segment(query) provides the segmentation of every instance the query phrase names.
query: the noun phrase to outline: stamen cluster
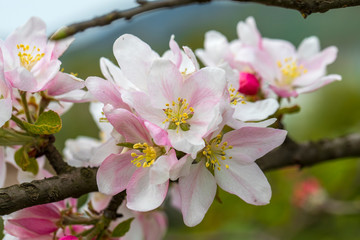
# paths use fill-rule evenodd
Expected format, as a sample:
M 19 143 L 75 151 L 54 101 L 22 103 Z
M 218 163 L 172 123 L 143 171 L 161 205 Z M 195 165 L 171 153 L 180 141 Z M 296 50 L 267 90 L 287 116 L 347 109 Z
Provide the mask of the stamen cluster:
M 169 124 L 168 129 L 179 130 L 179 128 L 184 131 L 186 131 L 190 130 L 190 125 L 191 124 L 187 123 L 187 120 L 191 119 L 194 113 L 194 111 L 193 107 L 189 107 L 189 104 L 186 99 L 178 98 L 178 102 L 173 101 L 170 107 L 170 104 L 166 104 L 167 109 L 164 109 L 164 113 L 166 114 L 166 119 L 162 122 L 164 123 L 169 122 Z
M 225 151 L 234 147 L 230 145 L 229 146 L 227 141 L 223 142 L 220 146 L 222 136 L 219 134 L 207 144 L 202 153 L 206 158 L 206 167 L 212 169 L 213 171 L 216 167 L 220 172 L 221 168 L 221 161 L 223 161 L 227 159 L 232 159 L 232 155 L 227 157 Z M 224 164 L 227 169 L 229 168 L 228 164 Z
M 30 71 L 36 63 L 42 59 L 45 55 L 45 53 L 40 53 L 41 50 L 35 46 L 33 47 L 31 51 L 29 45 L 19 44 L 21 45 L 17 45 L 17 49 L 19 49 L 20 50 L 18 54 L 18 55 L 20 59 L 20 64 L 28 70 Z M 36 52 L 36 56 L 35 54 Z
M 136 167 L 145 167 L 143 168 L 149 167 L 154 163 L 157 157 L 157 155 L 156 151 L 154 147 L 150 146 L 146 143 L 140 144 L 142 143 L 137 143 L 132 147 L 135 149 L 136 149 L 145 154 L 139 155 L 136 153 L 135 152 L 131 153 L 131 156 L 135 158 L 131 161 Z

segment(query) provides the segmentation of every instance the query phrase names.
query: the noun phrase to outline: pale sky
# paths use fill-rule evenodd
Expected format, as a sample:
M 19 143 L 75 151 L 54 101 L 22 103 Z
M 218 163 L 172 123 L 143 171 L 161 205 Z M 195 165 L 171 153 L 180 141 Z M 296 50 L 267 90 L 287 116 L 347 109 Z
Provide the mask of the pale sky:
M 0 0 L 0 38 L 5 39 L 15 28 L 24 24 L 32 16 L 38 16 L 46 22 L 47 26 L 47 33 L 48 35 L 63 26 L 80 21 L 85 20 L 92 19 L 93 17 L 102 15 L 116 9 L 125 9 L 136 6 L 135 0 L 62 0 L 58 1 L 50 0 Z

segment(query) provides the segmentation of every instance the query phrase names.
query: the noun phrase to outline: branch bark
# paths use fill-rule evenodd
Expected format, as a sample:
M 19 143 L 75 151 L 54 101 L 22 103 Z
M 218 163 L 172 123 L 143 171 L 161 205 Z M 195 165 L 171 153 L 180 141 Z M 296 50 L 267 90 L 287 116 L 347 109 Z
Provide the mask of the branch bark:
M 0 215 L 5 215 L 24 208 L 36 205 L 59 201 L 69 197 L 79 197 L 84 194 L 91 192 L 97 191 L 96 176 L 97 168 L 75 168 L 68 172 L 55 177 L 12 186 L 4 189 L 0 189 Z M 273 170 L 289 166 L 293 166 L 306 167 L 335 159 L 353 157 L 360 157 L 360 134 L 354 134 L 330 140 L 321 140 L 317 142 L 296 143 L 288 137 L 283 145 L 261 158 L 257 160 L 257 163 L 263 171 Z M 121 192 L 115 202 L 119 203 L 124 196 Z
M 137 15 L 157 9 L 172 8 L 193 4 L 209 3 L 216 0 L 161 0 L 149 2 L 145 0 L 138 0 L 139 6 L 129 9 L 121 11 L 113 11 L 107 14 L 86 21 L 75 23 L 60 29 L 50 37 L 53 40 L 59 40 L 73 35 L 77 33 L 93 27 L 109 25 L 114 21 L 118 19 L 124 19 L 128 20 Z M 274 6 L 296 10 L 300 12 L 304 18 L 313 13 L 322 13 L 331 9 L 342 8 L 360 5 L 360 0 L 229 0 L 236 2 L 251 2 L 258 3 L 270 6 Z

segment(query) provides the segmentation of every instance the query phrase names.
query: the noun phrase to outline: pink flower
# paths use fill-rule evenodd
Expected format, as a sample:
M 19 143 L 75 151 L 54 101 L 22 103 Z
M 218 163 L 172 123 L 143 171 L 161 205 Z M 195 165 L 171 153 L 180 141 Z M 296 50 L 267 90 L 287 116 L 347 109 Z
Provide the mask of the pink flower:
M 41 91 L 46 89 L 46 85 L 54 78 L 59 71 L 61 62 L 58 59 L 67 48 L 73 40 L 72 38 L 56 42 L 49 41 L 47 40 L 45 23 L 40 19 L 35 17 L 31 17 L 26 24 L 18 28 L 6 39 L 1 47 L 3 53 L 4 59 L 5 76 L 13 87 L 25 91 L 36 92 Z
M 191 164 L 188 174 L 179 178 L 179 187 L 181 199 L 181 210 L 183 215 L 184 221 L 187 226 L 194 226 L 200 223 L 208 209 L 212 203 L 215 196 L 217 185 L 227 192 L 234 194 L 243 199 L 245 202 L 256 205 L 263 205 L 269 203 L 271 196 L 271 188 L 264 174 L 254 161 L 281 144 L 284 140 L 286 135 L 286 131 L 268 128 L 256 127 L 244 127 L 215 137 L 208 141 L 201 154 L 199 154 L 195 164 Z
M 69 208 L 66 204 L 70 204 L 70 208 L 77 204 L 73 199 L 69 199 L 69 200 L 35 206 L 34 207 L 26 208 L 11 214 L 6 217 L 4 224 L 4 228 L 7 233 L 13 236 L 17 237 L 21 239 L 39 239 L 47 236 L 47 237 L 51 238 L 54 232 L 58 230 L 59 226 L 62 216 L 62 211 Z
M 63 237 L 62 237 L 58 240 L 78 240 L 79 238 L 75 236 L 65 236 Z
M 219 107 L 226 85 L 224 71 L 217 68 L 204 68 L 197 71 L 192 74 L 185 79 L 183 75 L 171 61 L 167 60 L 155 60 L 151 67 L 148 78 L 148 90 L 146 93 L 140 92 L 134 92 L 129 94 L 128 102 L 141 117 L 165 130 L 168 134 L 172 146 L 177 150 L 194 155 L 205 145 L 203 138 L 206 133 L 212 128 L 217 125 L 221 117 Z
M 288 42 L 280 40 L 264 39 L 264 51 L 268 54 L 271 64 L 267 66 L 270 73 L 268 78 L 264 78 L 270 85 L 271 89 L 278 95 L 282 97 L 295 97 L 302 93 L 312 92 L 313 91 L 336 80 L 341 80 L 341 76 L 336 74 L 326 75 L 326 67 L 335 61 L 338 49 L 333 46 L 327 48 L 320 52 L 320 44 L 317 37 L 310 37 L 303 40 L 297 50 Z
M 126 189 L 127 193 L 127 207 L 133 210 L 140 211 L 148 211 L 156 208 L 161 205 L 165 198 L 168 190 L 169 178 L 176 180 L 177 176 L 171 176 L 171 168 L 177 161 L 174 149 L 168 152 L 169 144 L 166 132 L 152 124 L 144 121 L 128 111 L 123 109 L 114 109 L 109 105 L 104 108 L 106 117 L 109 121 L 120 134 L 124 136 L 126 142 L 133 145 L 132 150 L 119 154 L 111 154 L 101 165 L 97 174 L 97 181 L 100 192 L 109 195 L 114 195 Z

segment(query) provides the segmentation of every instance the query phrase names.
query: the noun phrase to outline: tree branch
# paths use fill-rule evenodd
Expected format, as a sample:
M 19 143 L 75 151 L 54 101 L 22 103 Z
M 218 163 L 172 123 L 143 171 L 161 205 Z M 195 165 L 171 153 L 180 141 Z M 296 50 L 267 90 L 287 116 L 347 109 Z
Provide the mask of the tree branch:
M 24 208 L 36 205 L 59 201 L 69 197 L 79 197 L 84 194 L 91 192 L 97 191 L 96 176 L 97 168 L 75 168 L 69 172 L 61 174 L 55 177 L 12 186 L 4 189 L 0 189 L 0 215 L 5 215 Z M 321 140 L 317 142 L 313 142 L 297 143 L 288 138 L 282 146 L 257 160 L 257 163 L 263 171 L 265 171 L 282 168 L 288 166 L 293 166 L 306 167 L 335 159 L 351 157 L 360 157 L 360 134 L 354 134 L 330 140 Z M 120 199 L 124 197 L 123 192 L 118 195 Z M 114 201 L 118 203 L 122 201 L 118 200 Z
M 96 174 L 97 168 L 76 168 L 68 173 L 41 180 L 36 180 L 29 183 L 25 183 L 18 185 L 14 185 L 6 188 L 0 189 L 0 215 L 5 215 L 24 208 L 47 203 L 56 202 L 71 197 L 77 198 L 84 194 L 97 191 Z
M 121 11 L 113 11 L 109 13 L 90 20 L 72 24 L 66 27 L 60 29 L 50 37 L 53 40 L 59 40 L 68 37 L 92 27 L 110 25 L 113 21 L 124 18 L 128 20 L 137 15 L 157 9 L 172 8 L 193 4 L 209 3 L 216 0 L 161 0 L 149 2 L 145 0 L 138 0 L 139 6 L 129 9 Z M 360 5 L 360 0 L 229 0 L 236 2 L 254 2 L 270 6 L 274 6 L 298 10 L 302 15 L 305 18 L 312 13 L 322 13 L 332 9 L 356 6 Z

